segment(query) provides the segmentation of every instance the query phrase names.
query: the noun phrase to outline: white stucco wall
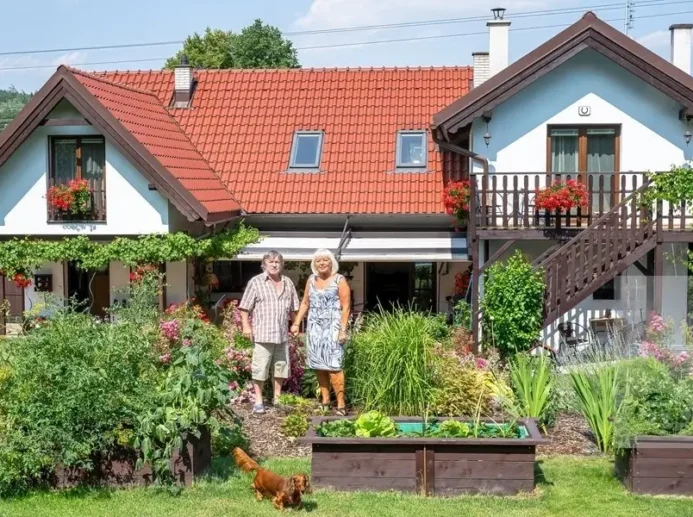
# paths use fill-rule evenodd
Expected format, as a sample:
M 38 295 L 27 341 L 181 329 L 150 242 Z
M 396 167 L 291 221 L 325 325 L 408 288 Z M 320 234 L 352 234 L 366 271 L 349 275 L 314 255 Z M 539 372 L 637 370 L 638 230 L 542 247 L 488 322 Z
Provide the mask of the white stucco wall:
M 24 290 L 25 311 L 28 311 L 40 304 L 53 301 L 58 301 L 64 298 L 64 272 L 62 263 L 50 262 L 35 270 L 35 274 L 52 274 L 52 289 L 51 293 L 37 292 L 34 284 Z M 53 300 L 48 300 L 49 296 Z
M 169 232 L 169 202 L 158 192 L 149 190 L 146 178 L 117 150 L 106 141 L 106 172 L 107 220 L 103 223 L 47 223 L 46 179 L 48 166 L 48 136 L 53 135 L 77 135 L 98 134 L 94 128 L 88 126 L 42 127 L 37 129 L 0 169 L 0 235 L 72 235 L 77 234 L 100 235 L 126 235 Z M 74 114 L 69 107 L 63 105 L 56 108 L 54 118 L 63 118 Z
M 546 172 L 547 124 L 589 125 L 594 124 L 621 124 L 620 171 L 668 170 L 673 163 L 679 165 L 693 156 L 693 145 L 686 146 L 683 135 L 686 125 L 677 118 L 681 105 L 595 51 L 588 49 L 575 56 L 494 109 L 488 130 L 492 137 L 488 148 L 482 139 L 487 127 L 483 120 L 476 120 L 473 126 L 472 149 L 490 159 L 490 172 Z M 577 109 L 581 106 L 591 107 L 591 116 L 580 116 Z M 475 164 L 473 170 L 480 172 L 479 166 Z

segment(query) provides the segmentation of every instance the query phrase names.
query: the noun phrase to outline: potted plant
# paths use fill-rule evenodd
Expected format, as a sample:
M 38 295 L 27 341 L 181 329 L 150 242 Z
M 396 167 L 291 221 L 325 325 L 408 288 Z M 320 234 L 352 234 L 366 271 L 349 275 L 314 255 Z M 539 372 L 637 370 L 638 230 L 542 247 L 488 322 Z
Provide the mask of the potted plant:
M 535 205 L 536 209 L 543 209 L 548 212 L 561 210 L 568 211 L 579 206 L 587 206 L 588 202 L 588 197 L 585 185 L 574 180 L 570 179 L 565 181 L 556 181 L 544 188 L 536 190 Z
M 50 207 L 62 215 L 83 216 L 87 214 L 91 211 L 90 203 L 92 190 L 87 180 L 83 179 L 70 180 L 67 184 L 55 185 L 48 190 L 47 199 Z
M 468 219 L 469 212 L 470 192 L 470 184 L 469 180 L 455 182 L 451 182 L 443 189 L 443 202 L 447 214 L 454 216 L 456 222 L 458 226 L 463 226 Z

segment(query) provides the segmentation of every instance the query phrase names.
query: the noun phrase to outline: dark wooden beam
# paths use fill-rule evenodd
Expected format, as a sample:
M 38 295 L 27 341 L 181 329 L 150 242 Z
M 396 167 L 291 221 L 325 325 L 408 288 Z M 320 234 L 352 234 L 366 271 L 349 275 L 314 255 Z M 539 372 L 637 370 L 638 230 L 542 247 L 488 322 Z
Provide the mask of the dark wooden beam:
M 500 258 L 516 241 L 514 240 L 510 240 L 505 243 L 488 259 L 481 266 L 479 270 L 479 274 L 483 274 L 483 272 Z M 488 248 L 486 248 L 485 254 L 488 254 Z M 486 245 L 489 241 L 485 241 Z
M 651 274 L 648 268 L 648 266 L 645 266 L 640 263 L 640 261 L 636 261 L 633 265 L 645 276 L 649 276 Z
M 85 118 L 66 118 L 64 119 L 60 118 L 58 119 L 45 119 L 39 124 L 42 126 L 59 126 L 57 127 L 66 126 L 87 126 L 92 124 Z
M 654 254 L 654 297 L 652 310 L 661 315 L 662 314 L 663 300 L 663 269 L 664 261 L 663 244 L 659 242 L 655 245 Z
M 512 229 L 481 229 L 477 230 L 478 239 L 499 240 L 506 240 L 510 239 L 519 240 L 567 240 L 573 237 L 585 228 L 567 228 L 563 227 L 558 233 L 555 229 L 522 228 Z
M 653 250 L 648 253 L 647 258 L 647 269 L 650 274 L 646 278 L 646 290 L 647 294 L 646 299 L 646 310 L 648 314 L 653 310 L 654 298 L 654 275 L 655 265 L 654 267 L 655 255 Z

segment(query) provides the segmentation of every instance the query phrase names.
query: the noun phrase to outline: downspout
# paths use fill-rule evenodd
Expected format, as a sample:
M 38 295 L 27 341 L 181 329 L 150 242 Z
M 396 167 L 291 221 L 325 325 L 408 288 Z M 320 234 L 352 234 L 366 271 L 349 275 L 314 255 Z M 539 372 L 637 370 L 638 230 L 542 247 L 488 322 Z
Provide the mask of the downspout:
M 470 286 L 476 282 L 472 291 L 471 309 L 472 317 L 471 323 L 475 349 L 480 352 L 480 339 L 479 318 L 480 312 L 478 307 L 479 303 L 479 285 L 478 285 L 480 270 L 479 252 L 480 252 L 476 228 L 476 213 L 477 209 L 476 196 L 476 181 L 472 180 L 470 183 L 470 200 L 468 226 L 467 237 L 468 235 L 468 247 L 471 251 L 472 259 L 472 277 L 470 282 Z M 431 131 L 434 141 L 440 148 L 466 157 L 480 164 L 482 168 L 484 176 L 488 176 L 489 170 L 489 162 L 488 158 L 440 138 L 440 134 L 437 127 L 432 126 Z

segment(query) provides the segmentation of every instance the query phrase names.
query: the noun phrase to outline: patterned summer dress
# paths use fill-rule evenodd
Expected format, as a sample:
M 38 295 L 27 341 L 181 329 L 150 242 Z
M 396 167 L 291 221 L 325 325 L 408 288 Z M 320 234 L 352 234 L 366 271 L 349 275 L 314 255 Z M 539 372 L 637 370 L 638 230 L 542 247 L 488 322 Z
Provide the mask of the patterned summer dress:
M 344 350 L 338 340 L 341 322 L 341 305 L 338 292 L 338 284 L 342 277 L 338 273 L 325 289 L 318 289 L 315 285 L 316 276 L 312 274 L 309 280 L 309 300 L 310 306 L 308 314 L 306 334 L 307 338 L 307 368 L 318 370 L 337 371 L 342 370 Z

